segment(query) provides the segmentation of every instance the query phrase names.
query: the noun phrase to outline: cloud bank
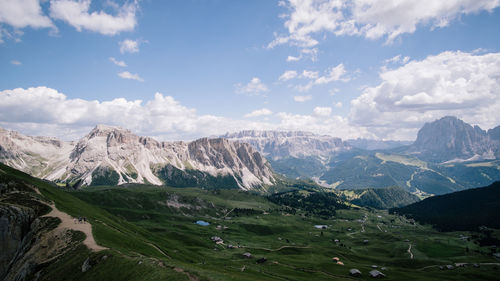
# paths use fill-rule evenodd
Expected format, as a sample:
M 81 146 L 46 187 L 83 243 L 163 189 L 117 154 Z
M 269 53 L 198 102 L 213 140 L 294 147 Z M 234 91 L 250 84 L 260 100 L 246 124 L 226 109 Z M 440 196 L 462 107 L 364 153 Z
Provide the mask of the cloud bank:
M 290 0 L 286 1 L 280 1 L 280 5 L 286 7 L 288 12 L 283 16 L 286 20 L 284 24 L 288 34 L 278 35 L 267 47 L 272 48 L 278 45 L 287 44 L 298 46 L 304 48 L 309 48 L 317 45 L 322 35 L 328 32 L 337 36 L 362 36 L 369 39 L 376 39 L 385 38 L 387 43 L 390 43 L 403 34 L 415 32 L 419 26 L 428 26 L 432 29 L 448 26 L 451 22 L 463 15 L 485 11 L 490 12 L 500 5 L 500 0 L 450 0 L 446 1 L 424 0 L 401 0 L 397 1 L 387 0 L 349 0 L 345 1 L 333 0 Z

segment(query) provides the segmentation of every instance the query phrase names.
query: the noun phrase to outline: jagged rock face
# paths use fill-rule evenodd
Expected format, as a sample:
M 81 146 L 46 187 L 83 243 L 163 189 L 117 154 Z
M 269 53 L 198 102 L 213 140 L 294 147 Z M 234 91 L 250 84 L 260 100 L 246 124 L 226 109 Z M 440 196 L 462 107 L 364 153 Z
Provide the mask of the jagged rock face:
M 302 158 L 311 156 L 323 158 L 327 158 L 337 153 L 350 150 L 351 146 L 340 139 L 335 137 L 318 135 L 309 132 L 293 131 L 286 132 L 276 131 L 260 131 L 251 130 L 234 133 L 227 133 L 221 137 L 231 140 L 236 140 L 242 142 L 249 143 L 265 156 L 275 160 L 291 157 Z
M 272 170 L 266 160 L 248 144 L 234 142 L 223 139 L 200 139 L 189 143 L 185 142 L 160 142 L 148 137 L 141 137 L 133 134 L 128 130 L 116 127 L 98 125 L 86 136 L 75 143 L 64 142 L 53 139 L 27 137 L 15 132 L 11 132 L 4 130 L 0 131 L 0 161 L 38 177 L 59 181 L 89 185 L 98 181 L 104 184 L 121 184 L 129 182 L 148 183 L 159 185 L 164 184 L 156 173 L 162 167 L 170 165 L 182 171 L 187 170 L 195 170 L 207 173 L 214 177 L 221 176 L 230 176 L 234 178 L 240 188 L 249 189 L 266 184 L 273 184 L 274 180 Z
M 10 166 L 23 171 L 40 178 L 54 179 L 53 172 L 63 169 L 69 162 L 67 157 L 73 148 L 75 143 L 61 141 L 54 138 L 44 137 L 34 137 L 26 136 L 16 132 L 5 130 L 0 128 L 0 161 Z
M 417 154 L 417 156 L 423 159 L 438 162 L 469 160 L 496 159 L 495 153 L 496 147 L 486 132 L 477 126 L 472 126 L 455 117 L 448 116 L 435 121 L 431 123 L 427 123 L 422 127 L 418 133 L 417 139 L 411 147 L 409 151 Z

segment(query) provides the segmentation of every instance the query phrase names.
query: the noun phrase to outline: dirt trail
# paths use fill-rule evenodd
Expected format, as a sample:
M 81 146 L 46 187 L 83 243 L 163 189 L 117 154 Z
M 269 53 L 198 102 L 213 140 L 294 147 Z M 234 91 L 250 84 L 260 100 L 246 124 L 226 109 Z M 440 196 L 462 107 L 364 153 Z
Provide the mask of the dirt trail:
M 411 253 L 411 249 L 412 245 L 410 244 L 409 243 L 409 247 L 407 251 L 410 255 L 410 259 L 414 259 L 412 258 L 414 257 L 412 251 Z
M 273 252 L 275 251 L 279 251 L 286 248 L 290 248 L 305 249 L 312 248 L 308 246 L 288 246 L 284 245 L 286 246 L 282 246 L 276 249 L 262 248 L 258 247 L 254 247 L 242 246 L 243 248 L 256 249 L 269 251 Z
M 109 249 L 98 245 L 93 237 L 91 224 L 87 222 L 85 223 L 75 223 L 75 219 L 66 213 L 60 211 L 53 204 L 48 206 L 52 207 L 52 211 L 43 217 L 55 217 L 60 218 L 61 222 L 57 228 L 58 229 L 69 229 L 83 232 L 87 236 L 83 242 L 88 248 L 94 251 L 99 251 Z

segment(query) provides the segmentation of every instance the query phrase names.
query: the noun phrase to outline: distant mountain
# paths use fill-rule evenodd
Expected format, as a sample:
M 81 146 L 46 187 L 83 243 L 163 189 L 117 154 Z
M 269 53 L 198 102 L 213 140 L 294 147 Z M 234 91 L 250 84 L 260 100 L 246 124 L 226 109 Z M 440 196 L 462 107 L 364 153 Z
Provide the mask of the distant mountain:
M 338 189 L 352 189 L 383 188 L 397 186 L 423 197 L 448 193 L 487 184 L 500 179 L 500 161 L 488 161 L 459 163 L 449 163 L 444 165 L 423 161 L 415 157 L 404 155 L 377 152 L 369 154 L 356 156 L 336 164 L 323 174 L 319 179 Z
M 402 208 L 391 209 L 390 212 L 401 214 L 414 219 L 422 223 L 426 223 L 431 224 L 442 230 L 450 231 L 461 230 L 474 230 L 481 226 L 485 226 L 500 229 L 500 182 L 498 181 L 486 187 L 470 189 L 463 191 L 428 198 L 424 200 Z
M 116 127 L 98 125 L 86 136 L 76 142 L 65 142 L 50 138 L 31 137 L 5 130 L 0 130 L 0 161 L 6 164 L 41 178 L 68 183 L 72 185 L 92 185 L 134 183 L 149 183 L 157 185 L 219 187 L 249 189 L 260 186 L 273 184 L 274 180 L 273 173 L 269 164 L 254 148 L 247 144 L 235 142 L 220 138 L 214 139 L 204 138 L 190 142 L 159 142 L 151 138 L 134 135 L 128 130 Z
M 402 188 L 395 186 L 392 187 L 373 189 L 344 190 L 339 192 L 341 198 L 354 204 L 359 206 L 370 207 L 378 209 L 386 209 L 405 206 L 419 201 L 420 199 L 416 196 L 410 193 Z
M 352 148 L 349 144 L 343 141 L 339 138 L 326 135 L 319 135 L 308 132 L 296 131 L 261 131 L 250 130 L 234 133 L 228 133 L 220 137 L 231 140 L 250 144 L 267 158 L 276 172 L 291 178 L 309 178 L 321 176 L 327 168 L 326 164 L 336 157 L 342 154 L 351 152 Z
M 409 145 L 413 143 L 412 141 L 404 141 L 382 140 L 364 139 L 359 138 L 355 139 L 351 139 L 345 141 L 353 147 L 366 150 L 386 150 L 395 148 Z
M 326 135 L 319 135 L 308 132 L 296 131 L 262 131 L 248 130 L 235 133 L 228 133 L 220 137 L 235 141 L 249 143 L 265 156 L 271 159 L 275 160 L 292 157 L 297 158 L 317 157 L 321 159 L 327 159 L 337 153 L 346 151 L 351 149 L 350 145 L 339 138 Z
M 438 163 L 450 161 L 454 162 L 461 161 L 486 160 L 496 159 L 499 155 L 498 144 L 490 138 L 491 135 L 496 136 L 498 129 L 493 131 L 489 134 L 478 126 L 472 126 L 455 117 L 447 116 L 433 122 L 427 123 L 419 130 L 416 141 L 404 152 L 408 154 L 412 154 L 421 159 Z

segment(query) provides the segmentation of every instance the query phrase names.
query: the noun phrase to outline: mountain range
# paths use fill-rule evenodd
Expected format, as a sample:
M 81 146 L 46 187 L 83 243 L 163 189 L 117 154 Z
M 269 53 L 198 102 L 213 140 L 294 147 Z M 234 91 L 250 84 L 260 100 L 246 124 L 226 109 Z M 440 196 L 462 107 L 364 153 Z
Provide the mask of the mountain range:
M 500 178 L 500 126 L 486 131 L 476 126 L 472 126 L 457 118 L 448 116 L 422 126 L 413 144 L 405 145 L 401 142 L 357 140 L 348 142 L 336 137 L 305 132 L 277 131 L 243 131 L 212 138 L 203 138 L 189 142 L 160 142 L 152 138 L 138 136 L 123 128 L 99 125 L 78 141 L 67 142 L 47 137 L 29 137 L 16 132 L 0 129 L 0 161 L 34 176 L 76 187 L 83 185 L 113 185 L 129 183 L 147 183 L 157 185 L 165 184 L 178 187 L 196 186 L 208 188 L 240 188 L 246 190 L 273 185 L 276 181 L 276 173 L 291 178 L 309 178 L 328 188 L 349 189 L 383 188 L 397 186 L 422 197 L 438 194 L 442 194 L 488 184 Z M 366 150 L 359 147 L 378 147 L 391 147 L 387 149 Z
M 275 180 L 269 163 L 251 146 L 244 143 L 234 142 L 221 138 L 212 139 L 204 138 L 189 142 L 160 142 L 148 137 L 141 137 L 133 134 L 128 130 L 116 127 L 98 125 L 87 135 L 76 142 L 66 142 L 52 138 L 26 136 L 16 132 L 0 129 L 0 161 L 8 165 L 40 178 L 69 184 L 72 186 L 105 184 L 110 185 L 129 183 L 148 183 L 156 185 L 218 187 L 250 189 L 256 187 L 273 184 Z

